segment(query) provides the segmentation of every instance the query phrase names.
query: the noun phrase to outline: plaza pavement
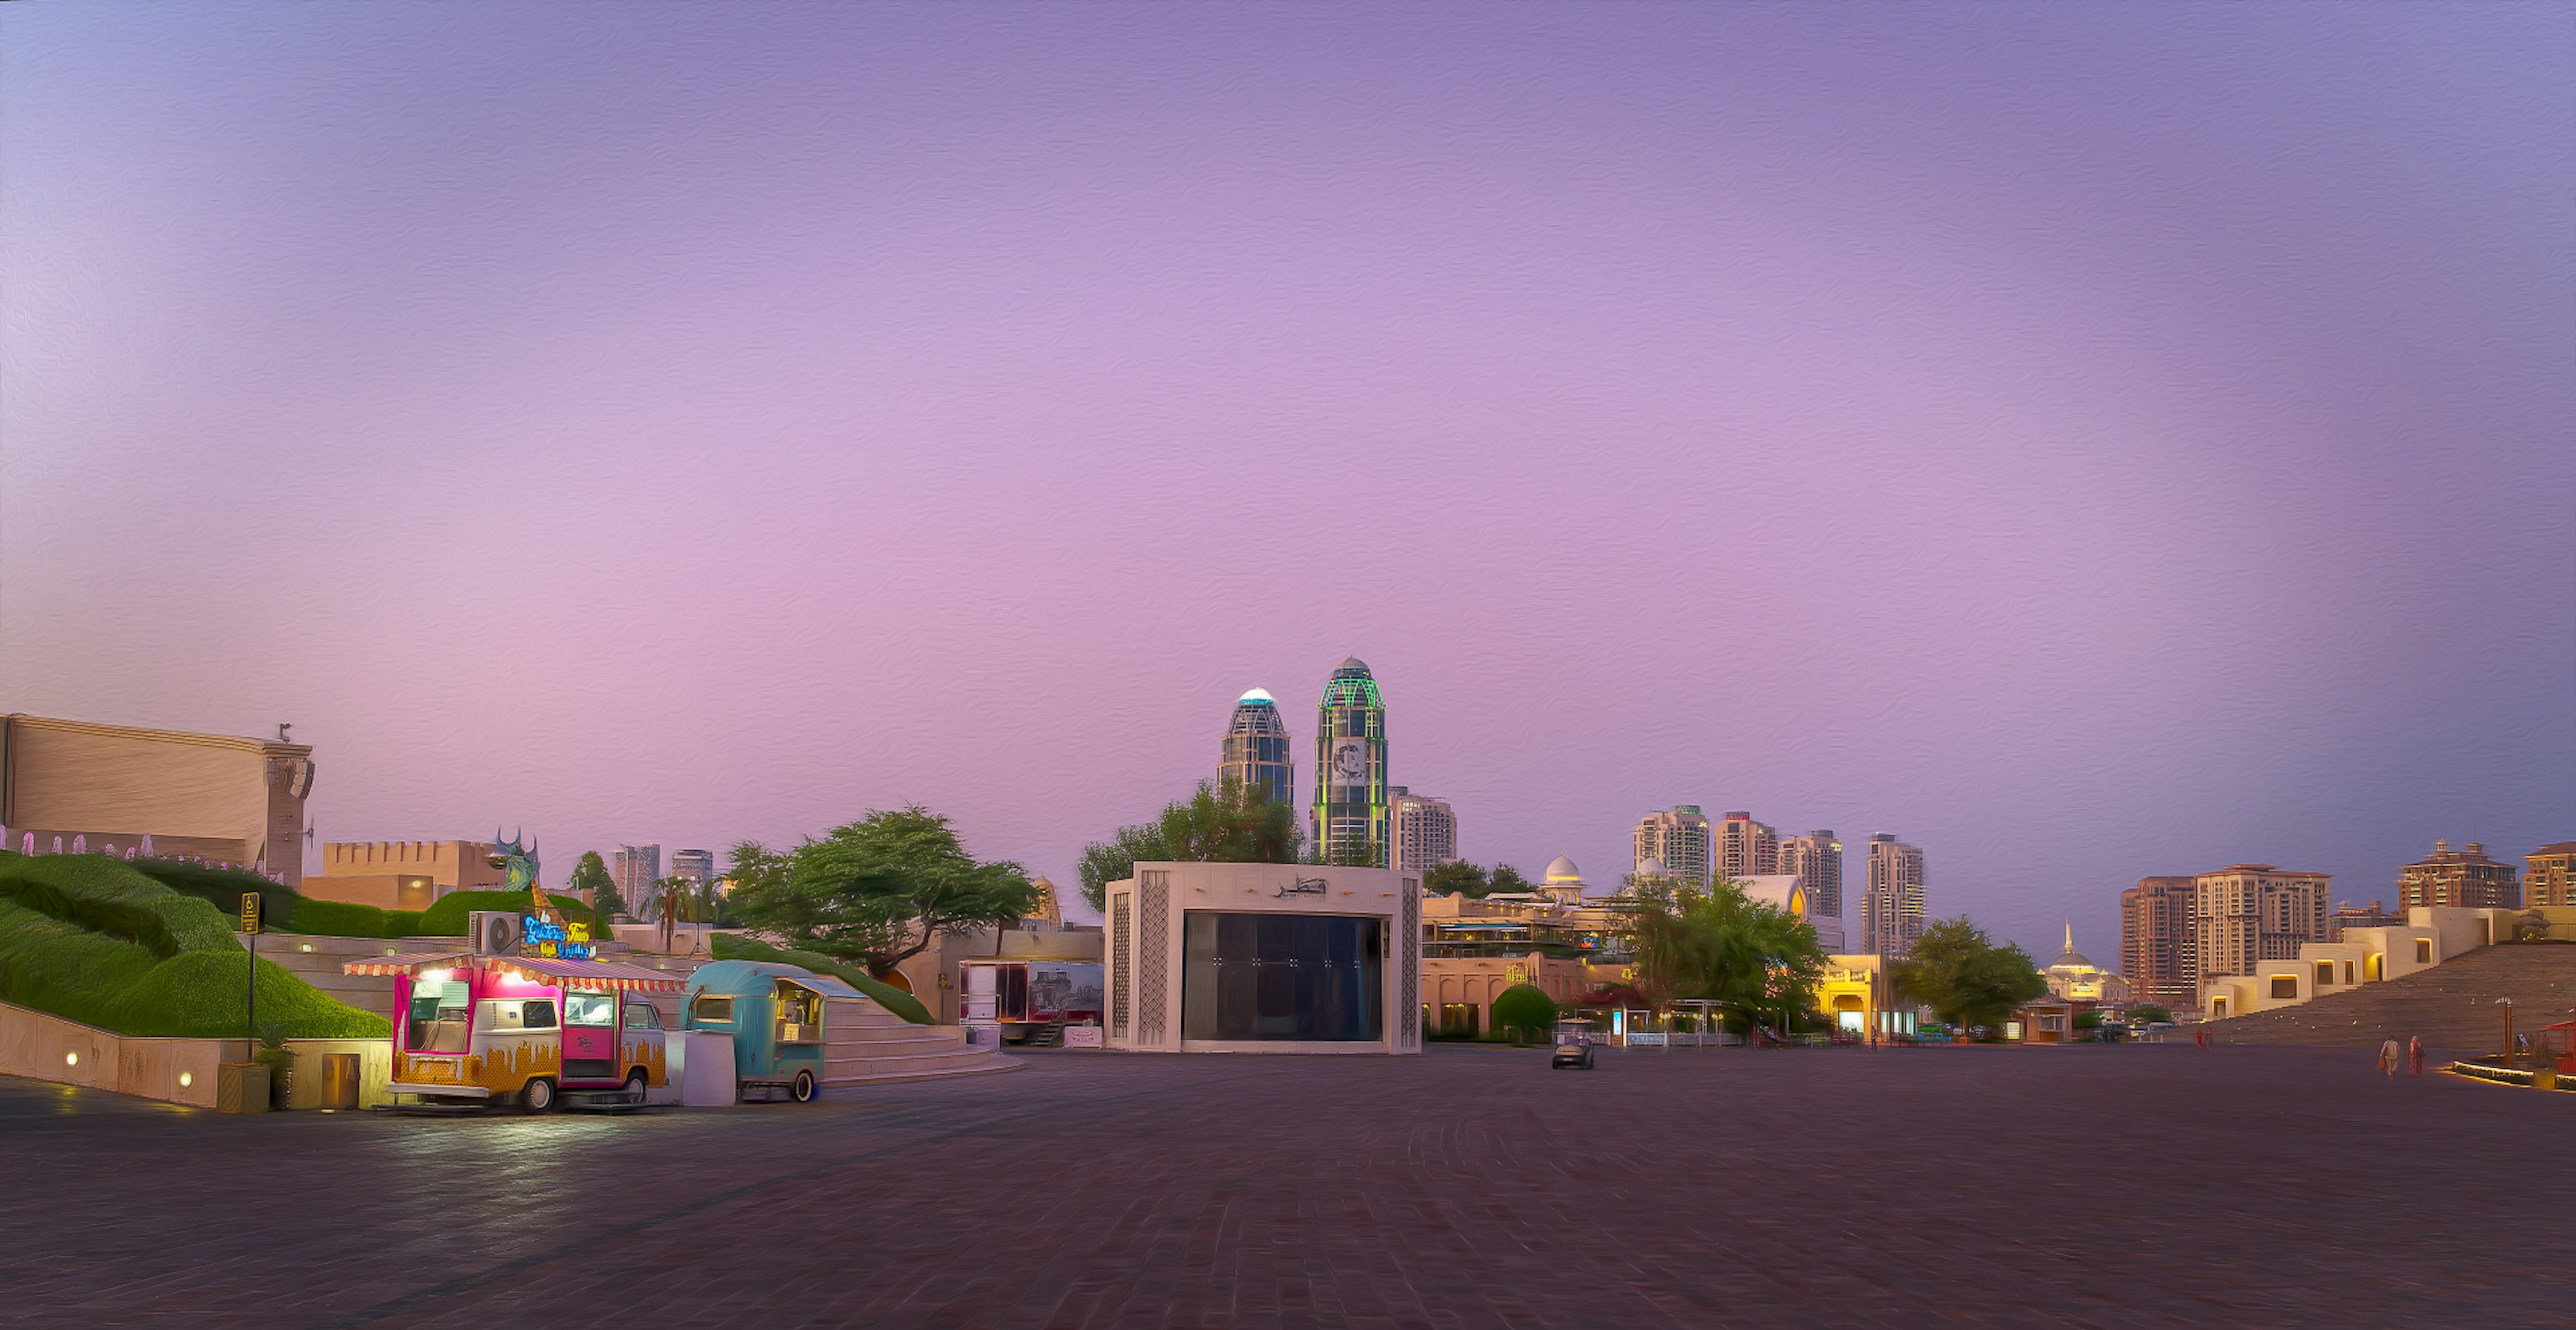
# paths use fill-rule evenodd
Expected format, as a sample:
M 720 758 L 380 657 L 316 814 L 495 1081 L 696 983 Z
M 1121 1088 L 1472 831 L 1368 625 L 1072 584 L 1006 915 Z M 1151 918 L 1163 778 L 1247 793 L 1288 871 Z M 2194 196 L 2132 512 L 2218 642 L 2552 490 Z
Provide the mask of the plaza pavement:
M 1072 1051 L 1033 1053 L 1020 1074 L 844 1092 L 821 1103 L 594 1117 L 448 1119 L 364 1114 L 229 1116 L 0 1077 L 0 1131 L 11 1173 L 0 1193 L 0 1323 L 16 1327 L 865 1327 L 2564 1326 L 2576 1317 L 2576 1096 L 2376 1075 L 2368 1051 L 2176 1047 L 1604 1052 L 1597 1072 L 1550 1072 L 1542 1051 L 1440 1046 L 1421 1058 L 1144 1057 Z

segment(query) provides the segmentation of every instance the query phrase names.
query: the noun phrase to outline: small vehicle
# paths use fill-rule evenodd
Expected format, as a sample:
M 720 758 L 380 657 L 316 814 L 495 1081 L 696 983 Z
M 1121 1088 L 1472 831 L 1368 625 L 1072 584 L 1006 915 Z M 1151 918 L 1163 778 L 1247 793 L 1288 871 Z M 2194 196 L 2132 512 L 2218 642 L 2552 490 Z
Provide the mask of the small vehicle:
M 1595 1067 L 1595 1048 L 1589 1026 L 1579 1023 L 1565 1023 L 1558 1027 L 1551 1059 L 1551 1069 L 1575 1068 L 1589 1071 Z
M 634 966 L 574 958 L 444 952 L 375 957 L 344 963 L 344 972 L 395 977 L 394 1059 L 388 1091 L 436 1104 L 516 1103 L 530 1113 L 546 1113 L 567 1097 L 596 1105 L 641 1106 L 648 1088 L 666 1084 L 663 1024 L 645 993 L 679 989 L 679 980 Z
M 868 1000 L 843 981 L 788 963 L 727 960 L 701 966 L 687 980 L 684 1029 L 732 1035 L 739 1099 L 753 1091 L 780 1092 L 798 1104 L 814 1101 L 826 1080 L 831 1005 L 863 1006 Z

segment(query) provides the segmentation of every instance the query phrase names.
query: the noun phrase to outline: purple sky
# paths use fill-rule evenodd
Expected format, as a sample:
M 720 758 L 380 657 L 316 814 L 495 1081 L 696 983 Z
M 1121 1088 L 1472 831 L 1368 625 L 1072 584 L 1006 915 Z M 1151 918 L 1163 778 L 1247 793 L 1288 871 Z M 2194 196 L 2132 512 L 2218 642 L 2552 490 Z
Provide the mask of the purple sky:
M 1467 855 L 1535 869 L 1560 852 L 1615 883 L 1638 814 L 1683 801 L 1846 838 L 1889 830 L 1927 848 L 1931 901 L 2052 955 L 2063 916 L 2097 961 L 2117 956 L 2116 892 L 2139 876 L 2256 860 L 2335 872 L 2338 898 L 2393 898 L 2395 868 L 2442 836 L 2518 853 L 2576 830 L 2576 18 L 2563 6 L 1287 8 L 0 6 L 0 708 L 251 734 L 288 719 L 319 751 L 314 816 L 330 840 L 538 833 L 555 877 L 589 846 L 781 840 L 908 800 L 954 814 L 973 849 L 1070 881 L 1077 849 L 1210 775 L 1231 700 L 1254 684 L 1277 692 L 1303 746 L 1330 666 L 1357 653 L 1387 691 L 1394 779 L 1455 802 Z

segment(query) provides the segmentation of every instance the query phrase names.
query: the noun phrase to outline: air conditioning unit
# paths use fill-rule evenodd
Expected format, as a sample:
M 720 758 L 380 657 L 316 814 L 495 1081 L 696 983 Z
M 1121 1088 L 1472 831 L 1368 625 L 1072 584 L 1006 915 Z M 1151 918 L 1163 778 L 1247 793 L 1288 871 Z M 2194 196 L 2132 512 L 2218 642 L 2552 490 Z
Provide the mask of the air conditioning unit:
M 523 916 L 515 911 L 474 911 L 469 913 L 468 941 L 470 949 L 476 954 L 497 955 L 515 955 L 520 951 Z

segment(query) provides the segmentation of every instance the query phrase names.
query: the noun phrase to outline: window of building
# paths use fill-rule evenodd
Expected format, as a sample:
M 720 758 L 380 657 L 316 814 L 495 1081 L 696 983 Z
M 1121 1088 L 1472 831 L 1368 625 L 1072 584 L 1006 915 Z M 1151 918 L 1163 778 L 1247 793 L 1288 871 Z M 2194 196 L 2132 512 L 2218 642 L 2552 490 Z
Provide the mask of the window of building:
M 1190 911 L 1184 917 L 1183 1034 L 1185 1039 L 1235 1040 L 1368 1041 L 1382 1038 L 1385 950 L 1384 921 L 1373 917 Z
M 2330 961 L 2320 961 L 2315 963 L 2315 982 L 2317 987 L 2325 987 L 2334 985 L 2335 965 Z
M 2416 939 L 2415 944 L 2415 959 L 2418 964 L 2428 965 L 2433 963 L 2432 944 L 2431 939 Z
M 2296 999 L 2298 995 L 2298 981 L 2296 975 L 2275 975 L 2270 977 L 2270 996 L 2274 999 Z

